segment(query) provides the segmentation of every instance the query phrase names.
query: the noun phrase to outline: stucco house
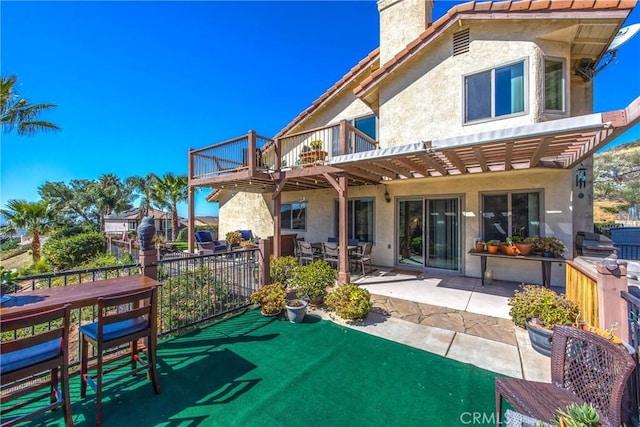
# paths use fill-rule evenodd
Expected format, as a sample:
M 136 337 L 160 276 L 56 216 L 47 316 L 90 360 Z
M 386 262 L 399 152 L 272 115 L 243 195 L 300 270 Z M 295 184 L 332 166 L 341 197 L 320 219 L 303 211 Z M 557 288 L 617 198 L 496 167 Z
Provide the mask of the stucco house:
M 105 215 L 103 219 L 106 234 L 116 234 L 121 233 L 126 234 L 131 231 L 135 232 L 140 224 L 142 216 L 139 208 L 133 208 L 126 211 Z M 160 210 L 149 208 L 148 216 L 154 217 L 154 224 L 156 228 L 156 234 L 163 236 L 171 236 L 171 213 L 164 212 Z
M 616 111 L 593 112 L 593 71 L 607 54 L 607 50 L 637 1 L 516 1 L 470 2 L 452 7 L 447 14 L 432 22 L 433 0 L 379 0 L 380 46 L 363 59 L 272 139 L 252 132 L 229 141 L 189 152 L 189 217 L 193 219 L 195 187 L 214 188 L 209 198 L 220 202 L 219 229 L 221 236 L 231 230 L 251 228 L 258 237 L 293 233 L 315 243 L 337 236 L 343 249 L 349 239 L 373 242 L 373 264 L 406 269 L 435 269 L 479 278 L 481 261 L 468 253 L 476 239 L 504 239 L 508 236 L 558 236 L 568 249 L 564 256 L 571 257 L 575 234 L 593 227 L 592 154 L 640 119 L 640 97 Z M 540 283 L 540 267 L 535 263 L 498 260 L 492 260 L 496 279 Z M 552 280 L 564 282 L 564 263 L 552 265 Z M 349 280 L 345 251 L 341 252 L 340 282 Z M 273 251 L 279 253 L 278 238 Z

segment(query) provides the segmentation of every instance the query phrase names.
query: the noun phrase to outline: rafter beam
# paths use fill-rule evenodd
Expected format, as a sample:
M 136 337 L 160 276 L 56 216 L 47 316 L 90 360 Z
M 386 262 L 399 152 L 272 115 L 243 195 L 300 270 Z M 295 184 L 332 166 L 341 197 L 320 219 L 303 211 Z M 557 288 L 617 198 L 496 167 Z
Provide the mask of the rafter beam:
M 429 170 L 422 165 L 416 162 L 409 158 L 397 158 L 396 161 L 406 167 L 426 177 L 430 176 Z
M 487 172 L 488 170 L 487 164 L 483 152 L 481 148 L 476 146 L 477 147 L 473 147 L 473 152 L 476 159 L 478 160 L 480 168 L 481 168 L 482 172 Z
M 465 164 L 460 159 L 454 149 L 450 149 L 452 150 L 448 150 L 444 153 L 447 157 L 454 167 L 456 167 L 461 174 L 465 174 L 468 172 Z
M 437 171 L 442 175 L 444 176 L 448 174 L 448 173 L 444 167 L 437 160 L 433 158 L 427 153 L 427 154 L 420 155 L 416 156 L 421 159 L 430 167 L 431 167 Z

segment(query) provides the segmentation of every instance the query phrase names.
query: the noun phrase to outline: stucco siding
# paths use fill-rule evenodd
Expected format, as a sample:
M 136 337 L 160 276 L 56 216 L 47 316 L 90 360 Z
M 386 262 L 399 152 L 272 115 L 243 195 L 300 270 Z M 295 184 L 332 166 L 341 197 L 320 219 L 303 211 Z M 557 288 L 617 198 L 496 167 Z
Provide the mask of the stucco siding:
M 501 23 L 489 26 L 476 22 L 469 27 L 471 40 L 469 52 L 452 57 L 452 30 L 430 46 L 429 51 L 409 61 L 404 71 L 394 78 L 389 78 L 380 86 L 380 142 L 383 147 L 401 145 L 414 142 L 475 133 L 534 123 L 548 119 L 564 117 L 560 115 L 545 115 L 543 102 L 544 56 L 568 59 L 570 44 L 561 41 L 541 39 L 537 37 L 553 31 L 557 26 L 534 23 Z M 525 110 L 523 114 L 471 123 L 464 124 L 464 76 L 525 60 Z M 570 96 L 569 88 L 565 96 Z M 565 74 L 568 80 L 568 70 Z
M 270 194 L 260 194 L 239 192 L 220 203 L 219 212 L 220 221 L 218 235 L 221 240 L 225 239 L 225 234 L 228 232 L 243 229 L 251 229 L 254 235 L 258 237 L 266 237 L 273 234 L 273 221 L 271 214 L 273 204 L 270 201 Z

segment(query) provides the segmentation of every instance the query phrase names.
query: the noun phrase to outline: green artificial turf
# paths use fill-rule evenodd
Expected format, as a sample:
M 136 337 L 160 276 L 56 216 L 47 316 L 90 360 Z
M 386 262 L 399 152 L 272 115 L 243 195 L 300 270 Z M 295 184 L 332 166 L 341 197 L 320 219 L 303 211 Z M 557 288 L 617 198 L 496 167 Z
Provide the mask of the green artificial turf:
M 472 419 L 489 421 L 494 408 L 494 373 L 344 327 L 308 315 L 303 324 L 293 324 L 283 319 L 265 318 L 256 310 L 160 342 L 158 353 L 162 394 L 154 395 L 151 384 L 142 377 L 127 379 L 106 389 L 103 405 L 103 426 L 413 426 L 445 426 L 472 425 Z M 92 425 L 95 403 L 91 389 L 85 402 L 79 399 L 79 377 L 74 377 L 71 386 L 75 425 Z M 60 411 L 34 421 L 33 425 L 63 425 Z

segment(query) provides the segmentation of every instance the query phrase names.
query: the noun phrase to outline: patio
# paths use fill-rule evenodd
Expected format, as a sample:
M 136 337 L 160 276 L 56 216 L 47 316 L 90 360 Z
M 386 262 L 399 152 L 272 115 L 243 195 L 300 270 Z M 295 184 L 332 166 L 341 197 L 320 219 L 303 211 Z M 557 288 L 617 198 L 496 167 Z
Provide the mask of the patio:
M 160 426 L 183 425 L 288 425 L 301 422 L 305 425 L 420 425 L 443 426 L 460 424 L 461 417 L 480 412 L 489 418 L 493 410 L 493 389 L 494 373 L 463 363 L 359 332 L 321 319 L 319 313 L 311 313 L 303 324 L 292 324 L 283 319 L 264 318 L 256 309 L 243 314 L 160 342 L 158 354 L 162 393 L 156 396 L 147 382 L 133 379 L 123 381 L 106 392 L 107 398 L 103 403 L 104 425 L 149 425 Z M 73 414 L 76 425 L 89 425 L 93 422 L 94 399 L 82 401 L 78 398 L 78 377 L 72 379 Z M 62 423 L 58 413 L 37 420 L 39 425 L 58 425 Z

